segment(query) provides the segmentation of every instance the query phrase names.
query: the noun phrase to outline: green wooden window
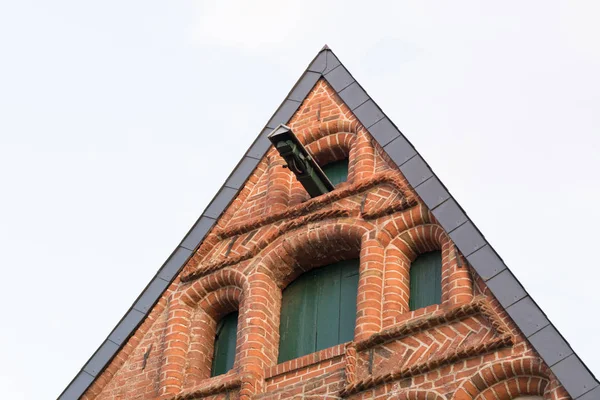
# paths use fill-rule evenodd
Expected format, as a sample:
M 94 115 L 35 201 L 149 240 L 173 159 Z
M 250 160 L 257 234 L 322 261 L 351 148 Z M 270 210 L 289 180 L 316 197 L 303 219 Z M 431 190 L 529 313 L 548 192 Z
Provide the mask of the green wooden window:
M 215 376 L 223 374 L 230 370 L 233 366 L 235 358 L 237 328 L 238 324 L 238 312 L 234 312 L 227 315 L 221 319 L 217 326 L 214 347 L 214 354 L 211 372 L 211 376 Z
M 410 310 L 414 310 L 431 305 L 441 303 L 441 268 L 442 262 L 440 250 L 419 255 L 412 263 L 410 269 L 410 295 L 409 304 Z
M 326 176 L 327 176 L 334 186 L 342 182 L 347 181 L 349 164 L 348 159 L 345 159 L 337 161 L 324 165 L 322 169 Z
M 359 269 L 359 259 L 340 262 L 323 267 L 314 269 L 302 275 L 288 286 L 283 292 L 280 327 L 279 363 L 321 350 L 342 343 L 353 340 L 354 335 Z

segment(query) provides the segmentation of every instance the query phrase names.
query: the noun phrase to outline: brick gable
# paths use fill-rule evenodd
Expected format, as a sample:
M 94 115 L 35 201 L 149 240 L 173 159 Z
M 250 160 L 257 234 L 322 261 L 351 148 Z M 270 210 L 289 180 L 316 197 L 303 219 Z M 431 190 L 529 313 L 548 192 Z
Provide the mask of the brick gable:
M 439 222 L 377 142 L 325 80 L 318 81 L 288 123 L 321 164 L 349 156 L 349 178 L 332 192 L 311 200 L 273 148 L 268 151 L 192 257 L 137 330 L 84 395 L 83 399 L 239 399 L 340 399 L 396 399 L 417 400 L 509 399 L 518 395 L 543 395 L 545 399 L 559 400 L 571 398 L 464 257 Z M 355 335 L 355 340 L 277 365 L 281 291 L 303 272 L 342 259 L 361 257 Z M 434 249 L 442 251 L 442 303 L 410 312 L 408 305 L 408 270 L 417 255 Z M 234 310 L 240 311 L 235 368 L 225 375 L 209 378 L 213 344 L 217 319 Z

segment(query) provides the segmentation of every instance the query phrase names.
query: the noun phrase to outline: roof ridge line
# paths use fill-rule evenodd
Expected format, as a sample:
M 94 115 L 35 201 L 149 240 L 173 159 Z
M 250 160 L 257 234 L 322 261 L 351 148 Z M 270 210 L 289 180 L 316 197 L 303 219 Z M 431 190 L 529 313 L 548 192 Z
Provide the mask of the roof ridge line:
M 450 237 L 470 265 L 477 273 L 519 329 L 574 400 L 593 400 L 589 393 L 600 395 L 600 383 L 537 305 L 435 174 L 409 141 L 363 89 L 326 44 L 313 59 L 209 204 L 195 223 L 117 325 L 59 397 L 60 400 L 79 398 L 105 369 L 142 322 L 193 254 L 224 211 L 242 187 L 271 145 L 267 136 L 278 124 L 288 122 L 320 78 L 325 80 L 393 161 Z

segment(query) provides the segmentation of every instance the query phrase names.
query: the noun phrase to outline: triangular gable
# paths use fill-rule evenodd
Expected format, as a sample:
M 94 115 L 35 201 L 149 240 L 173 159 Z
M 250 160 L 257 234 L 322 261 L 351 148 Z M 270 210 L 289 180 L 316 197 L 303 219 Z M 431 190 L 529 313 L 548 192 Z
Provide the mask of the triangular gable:
M 202 242 L 207 234 L 241 188 L 267 151 L 270 145 L 267 135 L 278 125 L 289 121 L 317 82 L 323 77 L 399 168 L 402 173 L 448 234 L 452 240 L 534 348 L 543 359 L 574 400 L 591 400 L 600 398 L 600 384 L 536 304 L 412 145 L 368 95 L 326 45 L 318 54 L 298 81 L 198 220 L 170 256 L 111 333 L 59 397 L 59 399 L 78 399 L 102 372 L 138 327 Z

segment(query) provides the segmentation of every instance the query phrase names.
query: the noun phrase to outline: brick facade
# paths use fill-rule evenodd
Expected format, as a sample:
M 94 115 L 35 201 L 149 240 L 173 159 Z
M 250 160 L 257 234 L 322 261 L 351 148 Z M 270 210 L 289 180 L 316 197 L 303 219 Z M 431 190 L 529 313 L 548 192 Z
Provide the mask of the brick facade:
M 89 400 L 144 399 L 323 399 L 480 400 L 487 399 L 506 400 L 534 394 L 548 400 L 571 399 L 538 356 L 393 163 L 324 80 L 318 81 L 289 124 L 320 164 L 349 157 L 349 179 L 327 194 L 311 199 L 274 149 L 270 149 L 211 232 L 135 333 L 82 397 Z M 340 260 L 361 257 L 354 341 L 278 364 L 279 320 L 282 290 L 303 272 Z M 433 250 L 442 251 L 442 303 L 409 312 L 409 267 L 417 255 Z M 235 368 L 222 376 L 210 377 L 215 328 L 220 317 L 239 309 Z

